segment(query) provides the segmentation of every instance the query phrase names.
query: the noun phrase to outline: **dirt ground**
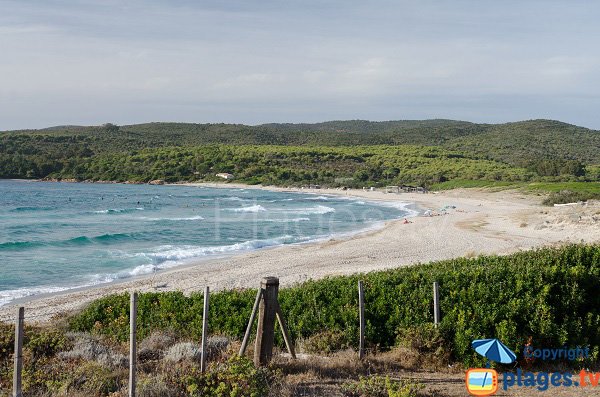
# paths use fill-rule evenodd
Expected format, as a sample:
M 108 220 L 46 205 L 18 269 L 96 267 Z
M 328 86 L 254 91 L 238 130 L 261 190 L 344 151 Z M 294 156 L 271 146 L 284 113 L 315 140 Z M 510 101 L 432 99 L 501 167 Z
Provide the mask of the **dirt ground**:
M 285 376 L 285 386 L 282 394 L 297 397 L 329 396 L 334 397 L 344 397 L 340 386 L 363 375 L 371 375 L 375 374 L 395 380 L 408 380 L 421 384 L 425 387 L 419 392 L 419 396 L 428 397 L 464 397 L 469 395 L 466 389 L 465 381 L 466 371 L 456 368 L 447 368 L 436 370 L 420 370 L 398 369 L 402 364 L 391 361 L 391 357 L 385 355 L 380 358 L 362 363 L 356 359 L 353 352 L 347 352 L 328 357 L 302 356 L 297 360 L 292 360 L 288 357 L 280 357 L 275 360 L 277 368 L 281 368 Z M 515 386 L 504 390 L 502 381 L 503 375 L 499 373 L 500 382 L 498 390 L 495 396 L 516 396 L 520 397 L 537 396 L 581 397 L 594 396 L 600 396 L 600 387 L 554 387 L 550 385 L 545 391 L 541 391 L 534 387 L 521 387 Z M 578 378 L 574 373 L 573 380 Z

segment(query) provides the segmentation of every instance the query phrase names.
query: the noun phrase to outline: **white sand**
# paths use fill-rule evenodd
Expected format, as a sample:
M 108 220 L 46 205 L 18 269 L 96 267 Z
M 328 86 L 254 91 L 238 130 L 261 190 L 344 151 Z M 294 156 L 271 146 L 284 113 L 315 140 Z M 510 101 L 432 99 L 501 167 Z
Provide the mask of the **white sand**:
M 412 223 L 404 224 L 400 221 L 389 222 L 381 229 L 346 238 L 317 243 L 281 247 L 252 252 L 217 260 L 208 260 L 162 272 L 155 275 L 89 289 L 39 297 L 20 304 L 26 307 L 26 319 L 41 321 L 79 308 L 91 301 L 106 295 L 134 290 L 143 291 L 154 291 L 157 285 L 167 285 L 159 291 L 181 290 L 187 293 L 202 290 L 207 284 L 213 290 L 246 287 L 256 288 L 263 276 L 278 276 L 283 286 L 310 279 L 390 268 L 451 258 L 484 254 L 505 254 L 540 246 L 572 242 L 600 242 L 600 203 L 552 208 L 540 206 L 541 198 L 508 191 L 496 192 L 470 190 L 457 190 L 435 194 L 389 194 L 358 190 L 346 191 L 319 189 L 318 194 L 339 194 L 377 200 L 413 202 L 423 209 L 439 209 L 447 205 L 457 206 L 445 216 L 411 218 Z M 0 320 L 13 321 L 15 304 L 0 308 Z M 240 185 L 227 184 L 222 187 L 232 187 Z M 298 189 L 272 189 L 294 191 Z

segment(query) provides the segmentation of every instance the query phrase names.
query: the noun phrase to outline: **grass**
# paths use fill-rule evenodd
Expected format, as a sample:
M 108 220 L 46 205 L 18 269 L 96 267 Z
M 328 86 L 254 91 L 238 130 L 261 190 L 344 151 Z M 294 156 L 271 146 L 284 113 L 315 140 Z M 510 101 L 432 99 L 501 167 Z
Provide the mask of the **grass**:
M 566 190 L 576 192 L 580 192 L 600 194 L 600 182 L 533 182 L 529 183 L 519 182 L 499 181 L 477 180 L 463 180 L 457 179 L 435 184 L 431 186 L 431 190 L 448 190 L 460 188 L 488 188 L 521 189 L 526 192 L 545 193 L 559 192 Z
M 456 179 L 431 185 L 430 190 L 448 190 L 460 188 L 506 188 L 506 189 L 519 187 L 523 185 L 523 183 L 504 181 L 475 180 L 470 180 Z
M 560 204 L 591 200 L 592 199 L 600 199 L 600 182 L 534 182 L 530 183 L 518 182 L 475 180 L 453 180 L 432 185 L 430 190 L 448 190 L 460 188 L 476 188 L 487 189 L 495 191 L 510 189 L 518 189 L 525 193 L 543 194 L 547 194 L 542 204 L 551 206 L 555 204 Z
M 600 195 L 600 182 L 538 182 L 534 183 L 531 183 L 524 185 L 526 190 L 536 192 L 542 191 L 543 192 L 558 192 L 567 190 L 574 192 L 589 193 L 596 194 Z

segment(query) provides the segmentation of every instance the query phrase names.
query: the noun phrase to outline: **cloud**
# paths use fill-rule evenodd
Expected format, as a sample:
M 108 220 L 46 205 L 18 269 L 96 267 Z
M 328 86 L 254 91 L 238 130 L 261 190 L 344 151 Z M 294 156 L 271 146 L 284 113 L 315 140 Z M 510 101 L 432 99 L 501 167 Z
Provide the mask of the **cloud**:
M 600 57 L 593 53 L 599 32 L 593 14 L 600 6 L 582 2 L 538 1 L 393 1 L 364 2 L 268 1 L 195 2 L 189 1 L 0 1 L 0 50 L 4 58 L 0 65 L 0 129 L 38 127 L 56 124 L 159 121 L 230 122 L 257 123 L 276 121 L 296 122 L 346 118 L 386 119 L 409 118 L 457 118 L 488 122 L 549 117 L 600 129 L 600 118 L 593 109 L 600 103 L 598 75 L 600 71 Z

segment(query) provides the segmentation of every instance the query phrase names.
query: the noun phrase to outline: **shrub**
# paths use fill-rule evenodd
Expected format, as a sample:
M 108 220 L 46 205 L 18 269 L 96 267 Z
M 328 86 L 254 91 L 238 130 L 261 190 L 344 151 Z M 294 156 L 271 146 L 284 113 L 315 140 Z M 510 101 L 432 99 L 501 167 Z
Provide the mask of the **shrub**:
M 194 343 L 190 342 L 181 342 L 183 343 L 178 343 L 170 347 L 167 351 L 163 359 L 167 361 L 178 362 L 187 360 L 190 361 L 195 361 L 199 362 L 201 358 L 201 350 L 200 346 Z
M 593 199 L 600 199 L 600 194 L 591 192 L 578 192 L 567 190 L 563 190 L 559 192 L 552 192 L 548 197 L 544 199 L 542 203 L 548 206 L 552 206 L 555 204 L 562 204 L 578 202 L 584 202 Z
M 412 349 L 422 356 L 428 357 L 430 363 L 445 363 L 449 362 L 452 345 L 448 337 L 451 332 L 443 327 L 436 327 L 432 324 L 427 323 L 420 325 L 398 329 L 397 345 L 406 348 Z M 444 326 L 448 326 L 447 322 Z
M 442 320 L 440 330 L 453 358 L 467 365 L 482 365 L 486 363 L 470 348 L 472 339 L 497 337 L 516 352 L 532 335 L 537 346 L 589 345 L 592 352 L 600 349 L 600 295 L 596 294 L 600 281 L 600 245 L 571 245 L 558 248 L 548 248 L 502 256 L 480 256 L 476 258 L 461 258 L 423 265 L 349 276 L 331 277 L 280 290 L 280 303 L 293 340 L 307 339 L 326 330 L 344 335 L 342 339 L 356 347 L 358 339 L 358 312 L 357 281 L 362 280 L 365 286 L 366 338 L 368 342 L 381 348 L 391 347 L 398 341 L 398 331 L 433 323 L 433 312 L 431 285 L 435 280 L 440 286 Z M 202 312 L 202 294 L 194 294 L 189 297 L 174 293 L 149 293 L 141 295 L 139 334 L 146 334 L 165 326 L 174 327 L 198 340 L 201 327 L 197 325 Z M 255 293 L 251 290 L 215 292 L 211 297 L 209 325 L 210 331 L 242 339 Z M 116 321 L 127 308 L 129 296 L 119 295 L 98 300 L 71 320 L 71 327 L 77 330 L 98 332 L 119 340 L 128 333 L 127 321 Z M 283 347 L 282 338 L 278 332 L 276 340 Z
M 167 348 L 175 343 L 176 337 L 174 333 L 168 331 L 155 331 L 148 337 L 143 340 L 142 341 L 139 346 L 138 357 L 140 361 L 158 360 L 158 359 L 162 358 L 164 352 Z
M 178 390 L 185 390 L 189 396 L 216 397 L 224 396 L 239 397 L 262 397 L 268 395 L 270 382 L 275 378 L 275 374 L 264 368 L 256 368 L 250 360 L 244 357 L 232 356 L 228 361 L 210 366 L 204 375 L 195 364 L 183 363 L 167 366 L 164 381 L 172 387 Z
M 68 347 L 69 342 L 64 333 L 54 330 L 42 330 L 38 333 L 34 332 L 30 333 L 25 348 L 29 349 L 33 355 L 34 359 L 42 357 L 49 357 Z
M 0 361 L 3 361 L 7 359 L 13 354 L 14 346 L 14 327 L 4 323 L 0 323 Z
M 112 371 L 108 368 L 102 366 L 96 363 L 88 362 L 78 367 L 65 382 L 63 388 L 68 395 L 70 391 L 80 391 L 84 392 L 89 396 L 105 396 L 120 389 L 119 374 Z
M 208 360 L 212 360 L 225 353 L 230 345 L 230 339 L 224 336 L 211 336 L 207 338 L 206 345 L 206 352 Z
M 168 385 L 163 379 L 155 376 L 149 377 L 139 377 L 136 392 L 137 397 L 177 397 L 181 396 L 181 392 L 176 390 Z
M 309 353 L 320 353 L 329 354 L 341 350 L 349 348 L 351 344 L 347 339 L 347 335 L 340 331 L 329 331 L 329 330 L 314 334 L 302 341 L 301 346 L 304 352 Z
M 86 334 L 73 334 L 74 342 L 71 350 L 60 352 L 59 357 L 63 359 L 74 360 L 93 361 L 104 367 L 113 368 L 125 368 L 128 364 L 128 358 L 122 354 L 114 351 L 100 340 L 97 336 Z

